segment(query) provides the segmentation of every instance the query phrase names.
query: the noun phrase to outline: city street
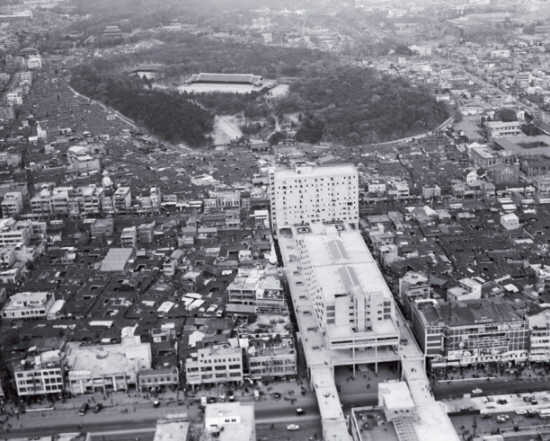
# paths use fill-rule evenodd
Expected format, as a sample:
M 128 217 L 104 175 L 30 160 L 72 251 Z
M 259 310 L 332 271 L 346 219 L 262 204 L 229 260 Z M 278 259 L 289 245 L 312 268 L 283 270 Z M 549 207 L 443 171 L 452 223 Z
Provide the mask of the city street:
M 135 405 L 135 411 L 127 406 L 109 407 L 103 409 L 101 413 L 95 414 L 90 412 L 83 416 L 78 416 L 78 409 L 28 413 L 19 417 L 10 419 L 12 427 L 8 431 L 4 425 L 0 433 L 1 438 L 16 438 L 42 436 L 63 432 L 98 432 L 137 429 L 154 429 L 157 419 L 167 414 L 180 413 L 187 413 L 191 421 L 198 421 L 199 411 L 198 405 L 193 405 L 189 407 L 172 405 L 155 409 L 150 405 Z M 296 406 L 285 400 L 261 401 L 255 403 L 256 424 L 265 424 L 298 423 L 304 421 L 319 422 L 319 412 L 312 396 L 300 400 L 300 406 L 306 414 L 300 416 L 296 415 Z
M 433 390 L 435 398 L 439 400 L 460 396 L 471 393 L 473 389 L 478 388 L 483 390 L 484 395 L 495 395 L 505 393 L 516 393 L 541 391 L 550 389 L 550 379 L 546 377 L 540 377 L 525 378 L 519 379 L 511 378 L 491 380 L 482 380 L 456 381 L 449 384 L 447 382 L 443 383 L 434 383 Z

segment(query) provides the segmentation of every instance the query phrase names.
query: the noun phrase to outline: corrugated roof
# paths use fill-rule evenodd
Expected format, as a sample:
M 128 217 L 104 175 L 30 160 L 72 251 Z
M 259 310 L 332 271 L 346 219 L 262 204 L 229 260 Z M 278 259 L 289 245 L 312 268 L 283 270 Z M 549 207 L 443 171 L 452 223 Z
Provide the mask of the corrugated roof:
M 134 251 L 132 248 L 112 248 L 105 257 L 102 261 L 100 271 L 123 271 L 128 261 L 132 255 Z

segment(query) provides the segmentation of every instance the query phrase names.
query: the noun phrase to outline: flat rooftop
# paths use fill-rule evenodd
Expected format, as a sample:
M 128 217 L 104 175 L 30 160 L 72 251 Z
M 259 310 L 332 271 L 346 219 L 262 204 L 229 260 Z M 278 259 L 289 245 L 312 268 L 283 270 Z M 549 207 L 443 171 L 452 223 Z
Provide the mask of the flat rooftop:
M 299 166 L 293 169 L 279 169 L 275 170 L 275 176 L 279 179 L 283 179 L 287 178 L 292 179 L 302 177 L 306 178 L 309 177 L 327 177 L 327 174 L 330 173 L 330 177 L 334 177 L 342 175 L 348 176 L 349 175 L 357 176 L 358 172 L 355 166 L 351 164 L 337 164 L 339 165 L 315 166 Z
M 482 300 L 465 301 L 458 305 L 450 305 L 446 303 L 440 303 L 436 305 L 430 302 L 420 304 L 420 308 L 428 324 L 433 326 L 446 324 L 448 326 L 460 326 L 512 322 L 523 322 L 522 318 L 518 316 L 511 305 L 503 301 L 499 302 Z
M 153 441 L 187 441 L 190 424 L 186 414 L 169 414 L 164 418 L 158 420 Z
M 255 439 L 255 426 L 254 403 L 247 403 L 234 402 L 232 403 L 215 403 L 206 405 L 204 419 L 206 428 L 204 434 L 206 440 L 231 441 Z M 240 422 L 226 423 L 222 421 L 227 418 L 240 418 Z M 217 430 L 213 430 L 213 423 L 217 423 Z
M 513 136 L 498 138 L 493 141 L 501 148 L 507 151 L 512 152 L 520 156 L 525 155 L 531 156 L 536 155 L 550 155 L 550 136 L 546 135 L 540 135 L 536 136 Z
M 408 386 L 406 382 L 402 381 L 382 383 L 378 385 L 380 393 L 384 398 L 384 404 L 389 409 L 414 408 L 415 405 Z

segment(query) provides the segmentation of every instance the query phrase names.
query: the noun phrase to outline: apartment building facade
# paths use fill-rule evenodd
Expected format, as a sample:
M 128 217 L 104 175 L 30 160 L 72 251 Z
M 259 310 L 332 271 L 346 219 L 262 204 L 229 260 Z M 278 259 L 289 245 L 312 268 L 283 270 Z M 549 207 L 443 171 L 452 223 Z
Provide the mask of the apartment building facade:
M 51 394 L 61 393 L 64 387 L 63 376 L 63 366 L 60 351 L 54 350 L 34 355 L 30 355 L 25 359 L 13 365 L 15 383 L 19 397 L 27 396 Z
M 357 225 L 359 220 L 359 190 L 357 169 L 352 165 L 341 164 L 343 165 L 320 167 L 297 167 L 293 169 L 274 170 L 270 172 L 270 198 L 272 227 L 275 231 L 279 228 L 288 227 L 305 223 L 331 221 L 342 221 Z

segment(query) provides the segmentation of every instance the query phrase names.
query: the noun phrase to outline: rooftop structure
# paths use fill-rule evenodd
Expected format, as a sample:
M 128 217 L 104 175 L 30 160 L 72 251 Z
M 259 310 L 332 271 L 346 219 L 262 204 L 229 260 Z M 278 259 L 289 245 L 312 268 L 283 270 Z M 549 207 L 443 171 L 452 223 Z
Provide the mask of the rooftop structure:
M 135 252 L 133 248 L 111 248 L 108 252 L 101 264 L 100 271 L 104 271 L 108 272 L 115 271 L 119 272 L 124 270 L 129 260 L 134 254 Z
M 231 305 L 244 305 L 251 306 L 250 311 L 255 313 L 270 312 L 277 312 L 286 311 L 286 304 L 282 285 L 277 273 L 269 272 L 255 268 L 240 268 L 238 273 L 234 280 L 229 284 L 227 288 L 229 299 L 228 307 L 231 309 Z
M 2 309 L 2 317 L 6 319 L 30 319 L 45 318 L 55 302 L 54 296 L 52 292 L 20 292 L 22 293 L 17 293 L 10 297 Z
M 68 380 L 70 390 L 73 394 L 94 393 L 98 387 L 104 391 L 127 390 L 129 386 L 138 384 L 137 377 L 140 370 L 147 370 L 151 369 L 152 362 L 151 343 L 142 343 L 140 337 L 131 335 L 123 330 L 123 336 L 120 344 L 93 345 L 86 346 L 79 343 L 68 343 L 66 355 L 66 360 L 69 371 Z
M 499 298 L 474 300 L 455 303 L 439 303 L 433 300 L 418 300 L 412 308 L 412 320 L 413 330 L 426 356 L 434 358 L 433 365 L 466 365 L 474 363 L 494 361 L 500 362 L 511 361 L 524 361 L 528 358 L 529 332 L 527 321 L 518 315 L 510 304 Z
M 232 441 L 236 440 L 243 441 L 256 441 L 254 408 L 253 404 L 234 402 L 232 403 L 221 403 L 209 404 L 206 406 L 204 418 L 204 441 L 216 440 L 223 441 Z
M 256 84 L 262 81 L 262 77 L 251 74 L 228 74 L 206 73 L 202 73 L 198 74 L 194 74 L 188 81 L 188 83 L 214 83 L 237 84 Z
M 495 140 L 495 144 L 501 149 L 514 154 L 520 157 L 539 155 L 550 156 L 550 136 L 546 135 L 530 136 L 523 136 L 507 135 Z
M 186 414 L 168 414 L 158 419 L 153 440 L 154 441 L 187 441 L 189 437 L 190 422 Z

